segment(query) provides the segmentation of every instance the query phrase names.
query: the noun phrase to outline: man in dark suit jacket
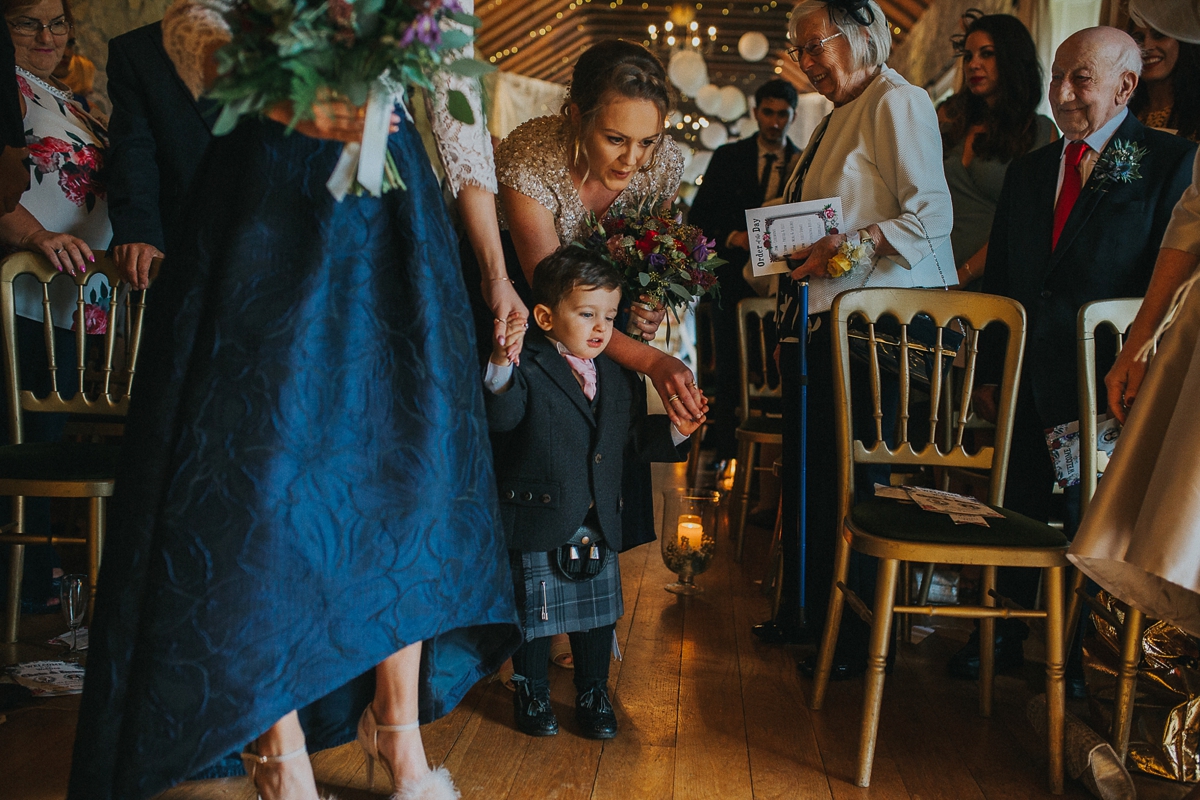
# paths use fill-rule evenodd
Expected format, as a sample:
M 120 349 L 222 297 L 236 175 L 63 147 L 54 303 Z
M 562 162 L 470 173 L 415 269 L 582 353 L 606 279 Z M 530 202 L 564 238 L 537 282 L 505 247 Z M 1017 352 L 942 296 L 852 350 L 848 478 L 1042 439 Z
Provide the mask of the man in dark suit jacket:
M 156 22 L 111 39 L 107 67 L 108 91 L 114 107 L 109 128 L 110 144 L 106 159 L 109 214 L 113 230 L 112 249 L 115 260 L 132 284 L 139 287 L 146 285 L 151 260 L 164 254 L 172 239 L 177 218 L 197 168 L 211 138 L 210 103 L 196 100 L 177 74 L 163 46 L 161 23 Z
M 502 347 L 494 347 L 485 378 L 485 401 L 493 442 L 502 521 L 513 562 L 517 597 L 528 639 L 514 655 L 515 719 L 518 729 L 533 736 L 555 735 L 559 727 L 550 706 L 547 667 L 551 634 L 569 632 L 575 661 L 576 715 L 585 736 L 602 739 L 616 735 L 616 720 L 606 691 L 613 627 L 619 612 L 619 566 L 616 555 L 622 548 L 622 473 L 627 449 L 646 461 L 679 461 L 686 457 L 680 447 L 702 421 L 673 432 L 667 415 L 645 416 L 642 383 L 605 356 L 621 296 L 620 274 L 601 254 L 570 245 L 551 254 L 538 265 L 533 279 L 534 327 L 525 340 L 518 367 L 512 367 Z M 608 547 L 607 559 L 593 559 L 602 570 L 577 592 L 547 566 L 566 545 Z M 520 320 L 512 320 L 507 331 L 509 342 L 521 335 Z M 539 583 L 542 591 L 534 598 L 525 588 Z
M 710 300 L 714 331 L 716 371 L 714 395 L 717 399 L 711 424 L 712 438 L 719 459 L 728 459 L 736 454 L 735 438 L 738 383 L 737 302 L 757 295 L 743 277 L 743 268 L 749 258 L 749 242 L 744 212 L 780 197 L 800 150 L 785 134 L 794 119 L 798 96 L 796 89 L 787 81 L 775 79 L 765 83 L 756 91 L 754 115 L 760 129 L 755 136 L 720 147 L 714 153 L 693 202 L 688 218 L 689 223 L 699 227 L 717 243 L 717 255 L 728 262 L 717 270 L 720 286 L 720 302 Z
M 1052 111 L 1065 138 L 1014 161 L 1008 169 L 995 215 L 987 256 L 983 291 L 1010 297 L 1022 303 L 1028 315 L 1026 348 L 1013 430 L 1005 505 L 1043 522 L 1049 518 L 1055 477 L 1043 432 L 1049 427 L 1080 419 L 1077 397 L 1076 321 L 1080 308 L 1089 301 L 1144 295 L 1171 211 L 1190 182 L 1196 144 L 1144 126 L 1125 108 L 1141 69 L 1140 51 L 1131 37 L 1116 28 L 1100 27 L 1077 32 L 1061 45 L 1054 59 L 1049 95 Z M 999 590 L 1023 605 L 1034 603 L 1036 573 L 1030 569 L 1002 571 Z M 1078 522 L 1078 487 L 1066 490 L 1065 531 L 1071 536 Z M 997 662 L 1020 663 L 1019 622 L 1010 632 L 1017 642 L 997 648 Z M 968 653 L 952 662 L 952 672 L 966 678 L 975 672 L 977 660 L 966 661 Z M 1122 170 L 1117 162 L 1128 153 L 1136 153 L 1137 170 Z M 980 389 L 981 409 L 989 405 L 995 387 Z M 1005 625 L 996 625 L 1003 638 Z

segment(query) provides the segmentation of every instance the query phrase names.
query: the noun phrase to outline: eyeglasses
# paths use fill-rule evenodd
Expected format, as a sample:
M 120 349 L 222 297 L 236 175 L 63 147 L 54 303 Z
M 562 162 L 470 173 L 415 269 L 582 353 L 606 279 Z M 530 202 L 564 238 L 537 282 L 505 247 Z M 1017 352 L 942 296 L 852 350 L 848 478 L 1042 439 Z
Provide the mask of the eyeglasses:
M 827 37 L 811 40 L 801 46 L 789 48 L 786 51 L 793 61 L 799 62 L 801 53 L 807 53 L 810 57 L 815 58 L 823 54 L 825 47 L 825 43 L 844 34 L 839 31 Z
M 48 23 L 26 18 L 15 21 L 9 21 L 8 24 L 13 34 L 24 37 L 37 37 L 43 29 L 48 29 L 53 36 L 62 36 L 68 34 L 71 28 L 70 24 L 63 16 Z

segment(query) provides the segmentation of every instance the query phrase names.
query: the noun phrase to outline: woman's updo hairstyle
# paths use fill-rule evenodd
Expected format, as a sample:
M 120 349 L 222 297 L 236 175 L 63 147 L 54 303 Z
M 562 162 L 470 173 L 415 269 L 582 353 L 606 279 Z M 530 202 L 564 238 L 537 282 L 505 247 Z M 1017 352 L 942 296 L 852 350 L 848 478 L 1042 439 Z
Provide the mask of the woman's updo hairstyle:
M 562 107 L 562 113 L 570 119 L 572 105 L 578 107 L 580 116 L 578 130 L 573 131 L 574 160 L 587 159 L 586 150 L 580 144 L 590 133 L 599 111 L 614 95 L 625 99 L 649 101 L 655 105 L 664 120 L 673 108 L 674 95 L 663 65 L 651 52 L 641 45 L 620 40 L 604 40 L 590 47 L 579 58 L 574 68 L 567 96 Z M 657 157 L 658 148 L 656 146 L 654 156 L 644 169 L 649 169 Z

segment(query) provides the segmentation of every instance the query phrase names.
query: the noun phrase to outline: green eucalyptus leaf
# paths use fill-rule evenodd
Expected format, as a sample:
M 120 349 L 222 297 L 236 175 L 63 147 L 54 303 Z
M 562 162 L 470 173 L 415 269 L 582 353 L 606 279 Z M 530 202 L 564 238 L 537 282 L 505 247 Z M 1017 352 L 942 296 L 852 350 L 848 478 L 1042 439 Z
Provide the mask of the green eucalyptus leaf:
M 464 93 L 458 90 L 450 90 L 448 94 L 447 103 L 447 107 L 451 115 L 457 120 L 467 125 L 472 125 L 475 121 L 475 115 L 468 99 Z
M 682 286 L 676 283 L 669 284 L 669 289 L 683 300 L 689 302 L 693 299 L 693 296 Z
M 463 12 L 453 12 L 447 15 L 450 20 L 474 29 L 478 29 L 482 24 L 481 19 L 474 15 Z
M 645 272 L 639 272 L 638 277 L 639 283 L 644 287 L 648 286 L 651 280 L 651 278 L 649 274 Z
M 443 32 L 441 36 L 441 43 L 438 50 L 447 51 L 459 50 L 470 44 L 474 40 L 472 35 L 460 30 L 449 30 Z
M 219 136 L 226 135 L 234 130 L 241 115 L 240 111 L 237 103 L 231 103 L 223 106 L 219 115 L 213 126 L 213 136 Z
M 472 78 L 478 78 L 495 70 L 494 65 L 473 59 L 463 58 L 450 63 L 447 68 L 456 74 Z

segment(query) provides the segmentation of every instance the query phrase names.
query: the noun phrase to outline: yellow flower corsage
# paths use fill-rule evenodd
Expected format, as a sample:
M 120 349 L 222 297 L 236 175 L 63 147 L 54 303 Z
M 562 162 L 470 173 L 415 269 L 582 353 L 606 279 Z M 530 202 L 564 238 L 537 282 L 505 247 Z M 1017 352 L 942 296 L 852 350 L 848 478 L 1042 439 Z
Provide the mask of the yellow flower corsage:
M 827 265 L 827 274 L 832 278 L 838 278 L 848 274 L 855 269 L 861 267 L 869 268 L 873 265 L 874 249 L 874 242 L 869 236 L 865 236 L 861 230 L 848 236 L 846 240 L 841 244 L 836 253 L 829 261 Z

